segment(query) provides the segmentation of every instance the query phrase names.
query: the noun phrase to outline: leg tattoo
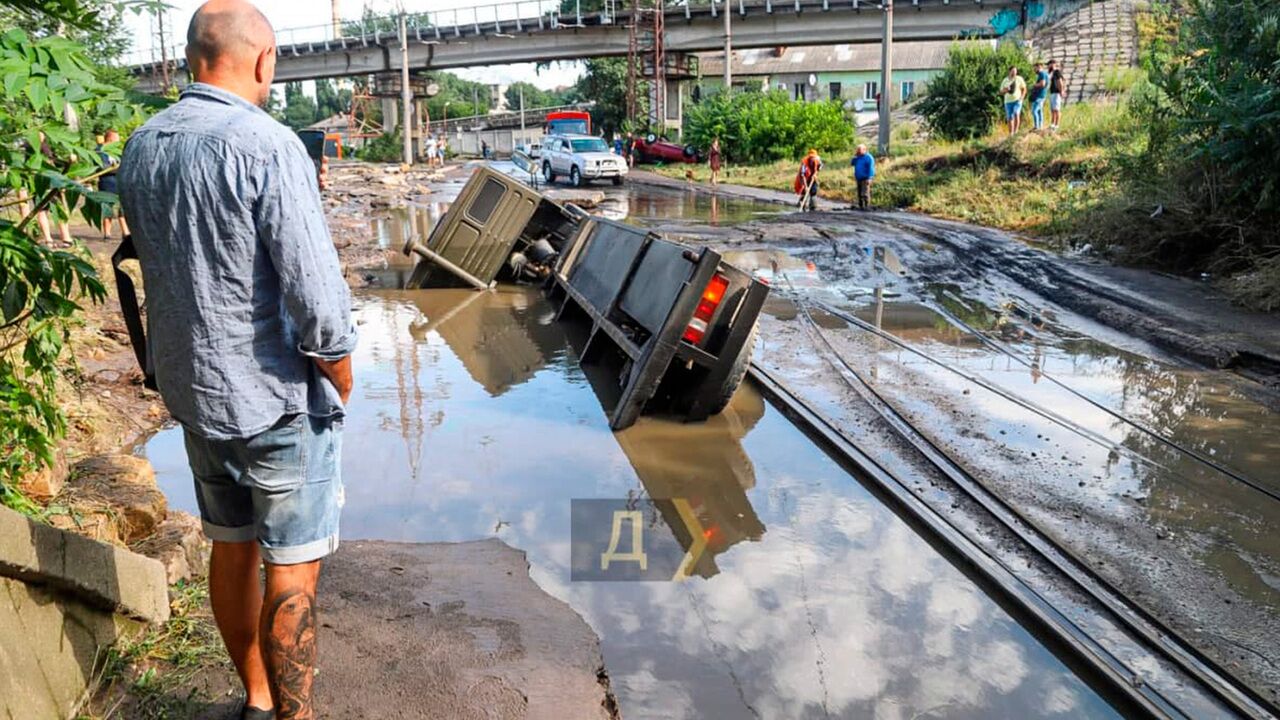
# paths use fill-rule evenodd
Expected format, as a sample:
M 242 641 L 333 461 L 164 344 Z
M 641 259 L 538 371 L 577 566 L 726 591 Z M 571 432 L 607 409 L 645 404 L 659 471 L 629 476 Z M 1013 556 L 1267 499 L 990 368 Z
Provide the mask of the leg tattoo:
M 317 653 L 314 596 L 301 590 L 290 590 L 272 599 L 263 634 L 263 644 L 276 706 L 277 717 L 283 720 L 309 720 L 314 717 L 312 702 L 312 687 Z

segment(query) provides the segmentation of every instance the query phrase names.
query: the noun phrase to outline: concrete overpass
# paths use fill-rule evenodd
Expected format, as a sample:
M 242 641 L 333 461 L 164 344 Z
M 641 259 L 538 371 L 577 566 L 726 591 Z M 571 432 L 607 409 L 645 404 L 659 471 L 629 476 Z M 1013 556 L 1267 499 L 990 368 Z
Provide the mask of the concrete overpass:
M 438 70 L 500 64 L 567 60 L 626 55 L 629 46 L 628 12 L 562 13 L 559 1 L 527 0 L 519 2 L 413 15 L 409 28 L 408 64 L 412 70 Z M 857 0 L 689 0 L 686 5 L 666 9 L 665 43 L 668 54 L 723 49 L 723 11 L 733 11 L 733 46 L 739 48 L 880 42 L 882 5 Z M 277 82 L 373 74 L 400 70 L 401 56 L 398 34 L 384 21 L 381 28 L 336 38 L 331 25 L 278 30 Z M 1020 24 L 1030 4 L 1042 8 L 1041 3 L 1018 0 L 896 0 L 893 39 L 900 41 L 997 36 Z M 160 91 L 160 63 L 139 62 L 130 66 L 141 92 Z M 172 51 L 179 60 L 170 63 L 170 76 L 185 79 L 181 44 Z

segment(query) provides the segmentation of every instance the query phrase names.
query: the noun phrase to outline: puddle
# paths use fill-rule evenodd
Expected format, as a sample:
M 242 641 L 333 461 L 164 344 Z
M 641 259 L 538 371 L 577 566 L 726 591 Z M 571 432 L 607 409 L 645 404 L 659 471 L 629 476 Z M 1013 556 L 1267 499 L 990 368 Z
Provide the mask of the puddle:
M 532 576 L 543 588 L 576 608 L 600 636 L 612 684 L 626 718 L 952 717 L 1110 717 L 1113 710 L 976 586 L 744 385 L 727 411 L 704 424 L 682 425 L 646 417 L 624 433 L 610 433 L 598 400 L 545 300 L 536 290 L 505 288 L 495 291 L 371 291 L 356 295 L 362 338 L 354 359 L 356 384 L 345 433 L 343 537 L 411 541 L 458 541 L 495 536 L 528 553 Z M 571 498 L 686 498 L 703 525 L 720 531 L 694 577 L 681 582 L 569 582 Z M 144 448 L 172 507 L 196 510 L 179 429 L 158 433 Z M 650 530 L 682 537 L 674 516 L 653 517 Z
M 915 287 L 864 266 L 841 265 L 837 283 L 825 284 L 821 263 L 815 272 L 805 253 L 781 261 L 768 250 L 764 264 L 787 269 L 797 291 L 839 306 L 968 375 L 976 376 L 1060 417 L 1079 431 L 1055 423 L 910 352 L 848 326 L 839 318 L 815 312 L 815 321 L 827 329 L 853 333 L 858 362 L 881 390 L 925 432 L 977 468 L 1030 475 L 1032 485 L 1052 487 L 1063 503 L 1045 521 L 1059 523 L 1080 505 L 1101 508 L 1111 519 L 1192 542 L 1194 559 L 1236 592 L 1264 607 L 1280 608 L 1280 550 L 1272 531 L 1280 522 L 1280 504 L 1108 413 L 1104 407 L 1130 418 L 1158 434 L 1272 490 L 1280 492 L 1280 416 L 1250 398 L 1239 388 L 1242 381 L 1225 373 L 1177 367 L 1123 350 L 1063 328 L 1051 312 L 1039 313 L 1013 302 L 994 308 L 962 295 L 956 286 L 930 285 Z M 877 282 L 902 290 L 902 300 L 880 302 L 849 292 L 849 286 Z M 1014 357 L 992 349 L 935 310 L 936 306 L 998 340 Z M 777 303 L 765 309 L 786 320 L 794 313 Z M 1077 397 L 1048 378 L 1054 378 L 1088 399 Z

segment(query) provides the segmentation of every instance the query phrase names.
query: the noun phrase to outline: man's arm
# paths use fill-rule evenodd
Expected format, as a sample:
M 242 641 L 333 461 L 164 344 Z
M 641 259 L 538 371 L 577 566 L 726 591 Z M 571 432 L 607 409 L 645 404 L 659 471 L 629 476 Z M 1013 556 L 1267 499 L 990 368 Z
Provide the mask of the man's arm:
M 279 278 L 284 304 L 297 334 L 299 353 L 311 357 L 319 370 L 334 386 L 343 402 L 349 398 L 352 382 L 350 355 L 355 349 L 356 331 L 352 320 L 350 293 L 341 272 L 336 251 L 329 234 L 314 176 L 314 165 L 300 143 L 283 146 L 261 169 L 257 215 L 258 234 L 268 250 Z

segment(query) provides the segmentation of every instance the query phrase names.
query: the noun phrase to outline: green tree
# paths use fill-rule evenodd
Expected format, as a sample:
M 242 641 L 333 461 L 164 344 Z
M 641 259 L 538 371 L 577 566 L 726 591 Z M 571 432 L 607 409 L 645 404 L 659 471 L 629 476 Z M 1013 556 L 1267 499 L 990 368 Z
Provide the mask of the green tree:
M 747 164 L 799 158 L 811 147 L 827 153 L 848 150 L 855 132 L 839 101 L 800 102 L 791 100 L 784 91 L 776 90 L 766 93 L 752 90 L 733 94 L 717 93 L 688 108 L 686 115 L 686 140 L 698 147 L 706 149 L 714 138 L 719 137 L 726 159 Z
M 317 122 L 317 109 L 316 102 L 303 91 L 301 82 L 287 82 L 284 90 L 285 104 L 283 113 L 284 123 L 292 129 L 297 130 Z
M 53 15 L 43 12 L 32 12 L 30 3 L 18 3 L 24 7 L 0 4 L 0 27 L 22 29 L 31 37 L 44 37 L 58 35 L 73 41 L 81 46 L 87 59 L 94 65 L 94 73 L 100 81 L 126 89 L 131 88 L 135 82 L 128 70 L 116 62 L 132 45 L 130 33 L 125 24 L 126 14 L 144 9 L 136 5 L 126 5 L 108 0 L 78 0 L 80 11 L 93 20 L 89 24 L 69 23 L 64 13 Z
M 994 48 L 982 42 L 960 42 L 952 45 L 947 62 L 942 72 L 930 80 L 923 99 L 917 106 L 931 132 L 947 139 L 969 139 L 987 134 L 1002 113 L 1002 100 L 998 90 L 1010 67 L 1017 66 L 1024 78 L 1033 78 L 1031 62 L 1024 48 L 1013 42 L 1003 42 Z
M 1280 154 L 1280 15 L 1274 2 L 1251 0 L 1190 0 L 1190 16 L 1182 23 L 1177 53 L 1157 62 L 1150 79 L 1162 93 L 1162 102 L 1153 109 L 1158 125 L 1152 137 L 1153 151 L 1191 163 L 1209 186 L 1204 195 L 1211 212 L 1226 208 L 1272 218 L 1280 215 L 1280 178 L 1275 167 Z
M 567 98 L 572 102 L 594 102 L 591 112 L 593 127 L 598 134 L 608 135 L 622 130 L 630 124 L 627 115 L 626 90 L 627 62 L 625 58 L 597 58 L 584 60 L 584 71 Z
M 347 112 L 350 108 L 352 96 L 352 90 L 344 88 L 337 88 L 333 80 L 325 79 L 315 80 L 316 86 L 316 92 L 317 120 L 326 119 L 334 115 Z
M 0 499 L 5 505 L 23 507 L 25 502 L 14 484 L 23 473 L 51 461 L 54 441 L 65 432 L 65 421 L 55 397 L 55 383 L 67 360 L 62 354 L 81 299 L 100 302 L 106 291 L 82 249 L 58 250 L 37 242 L 34 217 L 43 208 L 59 221 L 66 221 L 77 210 L 93 224 L 100 224 L 105 208 L 116 204 L 116 196 L 91 189 L 89 183 L 100 170 L 91 127 L 131 126 L 141 119 L 141 110 L 126 101 L 124 90 L 100 82 L 82 47 L 58 35 L 34 39 L 18 28 L 0 35 L 0 258 L 0 407 Z M 67 0 L 47 0 L 74 19 L 86 17 L 67 8 Z M 67 124 L 70 115 L 79 118 L 79 129 Z
M 505 95 L 509 109 L 518 110 L 520 107 L 521 93 L 523 89 L 524 105 L 526 109 L 557 106 L 567 104 L 567 92 L 541 89 L 528 82 L 520 81 L 509 85 Z

